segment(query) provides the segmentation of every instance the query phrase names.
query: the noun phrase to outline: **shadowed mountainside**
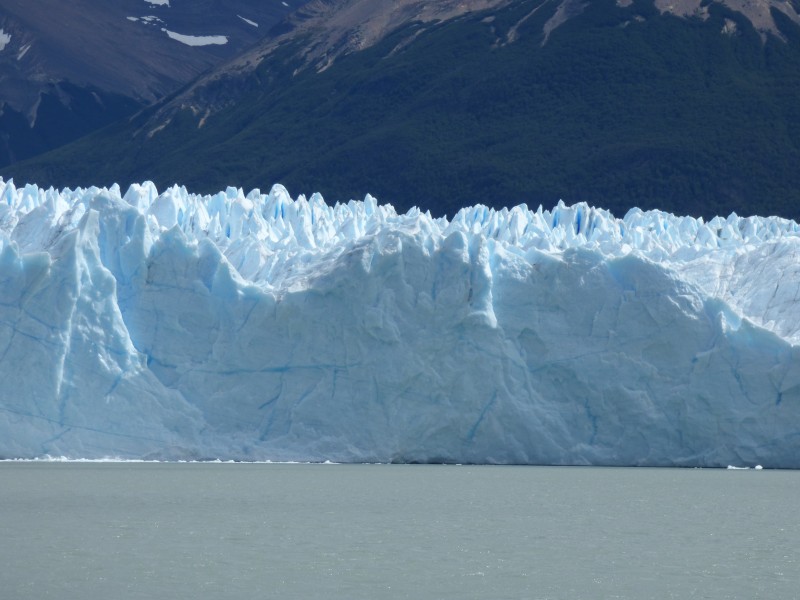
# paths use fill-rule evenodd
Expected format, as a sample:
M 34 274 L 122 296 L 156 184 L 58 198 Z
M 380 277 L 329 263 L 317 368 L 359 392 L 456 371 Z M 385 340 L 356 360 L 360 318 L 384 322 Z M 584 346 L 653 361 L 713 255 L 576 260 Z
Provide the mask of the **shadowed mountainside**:
M 695 215 L 738 213 L 800 217 L 800 104 L 800 32 L 792 5 L 766 11 L 771 21 L 759 21 L 716 1 L 691 14 L 673 14 L 646 0 L 623 4 L 608 0 L 579 3 L 532 0 L 477 1 L 444 18 L 430 15 L 432 2 L 399 2 L 409 12 L 359 13 L 360 0 L 316 1 L 306 6 L 259 45 L 137 116 L 32 162 L 4 169 L 1 175 L 45 185 L 125 184 L 150 178 L 161 187 L 178 182 L 196 191 L 211 191 L 230 184 L 250 188 L 283 182 L 295 193 L 321 192 L 331 200 L 344 200 L 370 193 L 402 210 L 416 204 L 439 215 L 473 203 L 503 206 L 521 203 L 552 205 L 560 198 L 603 205 L 621 215 L 633 205 Z
M 257 0 L 175 0 L 149 3 L 141 0 L 108 0 L 101 2 L 90 0 L 5 0 L 0 7 L 0 165 L 6 165 L 56 147 L 124 117 L 186 84 L 204 71 L 241 52 L 262 38 L 268 29 L 303 1 L 265 3 Z

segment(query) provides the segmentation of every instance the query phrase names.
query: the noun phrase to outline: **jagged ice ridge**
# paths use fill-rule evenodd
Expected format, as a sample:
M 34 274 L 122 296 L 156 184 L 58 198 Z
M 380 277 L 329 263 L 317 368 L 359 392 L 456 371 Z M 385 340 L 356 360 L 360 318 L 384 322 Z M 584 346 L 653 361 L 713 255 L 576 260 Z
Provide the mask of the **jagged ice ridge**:
M 565 464 L 800 467 L 800 226 L 779 218 L 716 218 L 709 221 L 632 209 L 623 220 L 583 203 L 546 210 L 465 208 L 448 221 L 414 209 L 402 215 L 371 197 L 329 207 L 319 195 L 295 200 L 278 184 L 267 195 L 230 188 L 213 196 L 196 196 L 177 186 L 159 194 L 153 184 L 133 185 L 123 196 L 118 186 L 58 191 L 0 181 L 0 457 L 64 456 L 181 459 L 392 461 Z

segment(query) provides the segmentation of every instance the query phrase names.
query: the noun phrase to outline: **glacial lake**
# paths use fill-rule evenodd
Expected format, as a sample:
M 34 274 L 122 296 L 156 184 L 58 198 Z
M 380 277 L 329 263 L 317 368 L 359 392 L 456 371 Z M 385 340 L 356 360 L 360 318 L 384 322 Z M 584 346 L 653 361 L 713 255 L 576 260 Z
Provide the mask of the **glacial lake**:
M 76 463 L 0 462 L 0 596 L 9 600 L 83 599 L 393 599 L 724 598 L 800 598 L 800 471 L 441 466 L 233 464 Z

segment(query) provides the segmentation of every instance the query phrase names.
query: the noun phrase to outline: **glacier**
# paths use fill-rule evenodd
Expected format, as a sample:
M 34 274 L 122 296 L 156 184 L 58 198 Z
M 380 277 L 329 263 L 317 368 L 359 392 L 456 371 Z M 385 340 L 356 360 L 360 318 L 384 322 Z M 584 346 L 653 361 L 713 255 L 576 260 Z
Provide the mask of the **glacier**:
M 0 458 L 44 457 L 159 459 L 689 466 L 763 465 L 768 468 L 800 468 L 800 225 L 784 219 L 729 216 L 708 221 L 634 209 L 621 219 L 584 203 L 551 209 L 466 207 L 448 220 L 413 209 L 404 215 L 372 198 L 329 206 L 319 194 L 294 199 L 278 184 L 267 194 L 233 188 L 203 197 L 176 186 L 159 193 L 152 183 L 61 191 L 0 180 Z

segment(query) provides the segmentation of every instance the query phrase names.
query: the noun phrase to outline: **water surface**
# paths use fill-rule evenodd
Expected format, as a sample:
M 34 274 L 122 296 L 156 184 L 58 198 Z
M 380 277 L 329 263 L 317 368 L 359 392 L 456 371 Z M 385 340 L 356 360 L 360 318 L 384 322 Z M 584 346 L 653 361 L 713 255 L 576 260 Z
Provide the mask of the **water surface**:
M 800 488 L 800 472 L 648 469 L 367 465 L 1 463 L 0 472 L 0 588 L 9 600 L 53 598 L 166 599 L 241 598 L 310 599 L 621 598 L 798 598 L 800 591 L 800 531 L 796 511 Z

